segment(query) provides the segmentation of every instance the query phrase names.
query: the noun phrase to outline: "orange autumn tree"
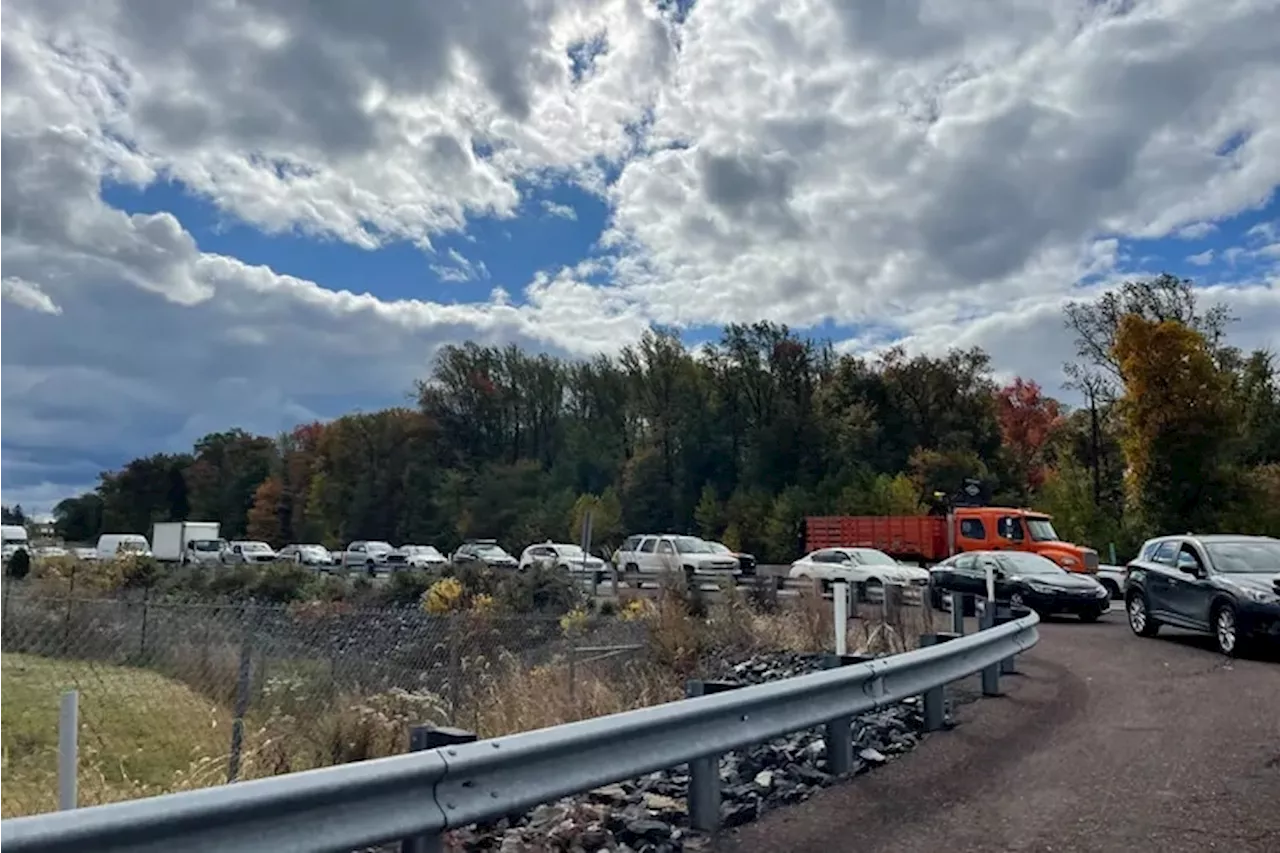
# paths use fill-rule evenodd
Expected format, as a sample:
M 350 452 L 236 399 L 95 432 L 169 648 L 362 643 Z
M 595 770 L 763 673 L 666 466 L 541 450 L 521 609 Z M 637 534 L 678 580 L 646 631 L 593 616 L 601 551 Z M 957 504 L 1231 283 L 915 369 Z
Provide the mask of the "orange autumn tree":
M 1038 383 L 1017 377 L 1012 383 L 1000 389 L 996 394 L 997 415 L 1003 442 L 1025 474 L 1028 485 L 1033 489 L 1038 489 L 1044 484 L 1046 471 L 1044 449 L 1053 432 L 1062 422 L 1061 407 L 1057 400 L 1044 395 Z
M 1121 444 L 1127 464 L 1126 485 L 1129 503 L 1147 532 L 1161 533 L 1214 528 L 1234 497 L 1229 462 L 1235 441 L 1237 416 L 1228 377 L 1221 371 L 1203 334 L 1178 321 L 1154 321 L 1131 313 L 1120 320 L 1113 352 L 1122 377 L 1123 393 L 1118 405 L 1121 418 Z
M 247 533 L 250 538 L 267 542 L 277 548 L 284 546 L 285 533 L 281 522 L 284 503 L 284 488 L 280 477 L 272 474 L 258 486 L 254 495 L 253 503 L 247 514 Z

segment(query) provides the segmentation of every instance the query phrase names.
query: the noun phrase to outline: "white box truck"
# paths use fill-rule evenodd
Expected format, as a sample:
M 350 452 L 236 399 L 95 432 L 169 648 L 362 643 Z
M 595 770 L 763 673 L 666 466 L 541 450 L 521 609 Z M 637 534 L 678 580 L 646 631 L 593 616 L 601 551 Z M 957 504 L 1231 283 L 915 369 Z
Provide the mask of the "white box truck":
M 177 563 L 217 564 L 221 558 L 222 543 L 220 535 L 220 526 L 218 522 L 201 522 L 183 521 L 159 523 L 154 524 L 152 540 L 152 552 L 157 561 Z

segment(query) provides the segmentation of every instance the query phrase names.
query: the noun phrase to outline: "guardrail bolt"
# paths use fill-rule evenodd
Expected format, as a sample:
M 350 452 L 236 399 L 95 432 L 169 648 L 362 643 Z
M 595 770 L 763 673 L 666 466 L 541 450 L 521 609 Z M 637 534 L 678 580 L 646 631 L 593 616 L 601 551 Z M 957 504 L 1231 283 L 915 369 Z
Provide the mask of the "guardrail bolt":
M 928 732 L 939 731 L 945 727 L 945 686 L 941 685 L 924 692 L 922 704 L 923 722 L 923 731 Z M 919 639 L 919 644 L 922 648 L 936 645 L 956 639 L 963 635 L 953 632 L 923 633 Z
M 687 794 L 690 825 L 695 829 L 710 833 L 719 829 L 721 802 L 721 783 L 719 769 L 720 755 L 716 754 L 695 759 L 689 763 L 690 780 Z M 742 686 L 732 682 L 691 679 L 686 682 L 686 697 L 693 698 L 729 691 Z

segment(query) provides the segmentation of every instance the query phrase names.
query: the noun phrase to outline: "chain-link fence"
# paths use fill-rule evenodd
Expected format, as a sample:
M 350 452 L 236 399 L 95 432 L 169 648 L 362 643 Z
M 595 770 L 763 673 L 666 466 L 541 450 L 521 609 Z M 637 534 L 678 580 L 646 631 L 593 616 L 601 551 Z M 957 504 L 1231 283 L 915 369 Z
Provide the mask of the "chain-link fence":
M 402 752 L 410 724 L 454 724 L 486 735 L 530 728 L 670 698 L 670 684 L 650 685 L 630 654 L 644 641 L 644 626 L 619 619 L 575 621 L 484 612 L 438 615 L 415 609 L 354 609 L 341 603 L 307 602 L 289 606 L 207 605 L 151 600 L 32 596 L 6 589 L 3 625 L 3 816 L 36 813 L 56 808 L 57 709 L 61 691 L 80 690 L 80 804 L 87 805 L 317 767 Z M 635 695 L 617 696 L 618 684 Z

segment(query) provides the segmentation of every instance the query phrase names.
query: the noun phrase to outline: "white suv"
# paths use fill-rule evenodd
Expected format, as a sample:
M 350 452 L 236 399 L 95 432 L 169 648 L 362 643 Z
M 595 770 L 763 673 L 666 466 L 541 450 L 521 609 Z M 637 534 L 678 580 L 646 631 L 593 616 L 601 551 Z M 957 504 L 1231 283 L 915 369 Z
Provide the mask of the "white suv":
M 733 555 L 718 552 L 707 542 L 697 537 L 684 535 L 665 534 L 661 535 L 637 535 L 629 537 L 615 555 L 615 563 L 625 574 L 652 573 L 667 571 L 682 571 L 686 576 L 701 575 L 738 575 L 740 571 L 739 561 Z

